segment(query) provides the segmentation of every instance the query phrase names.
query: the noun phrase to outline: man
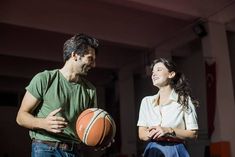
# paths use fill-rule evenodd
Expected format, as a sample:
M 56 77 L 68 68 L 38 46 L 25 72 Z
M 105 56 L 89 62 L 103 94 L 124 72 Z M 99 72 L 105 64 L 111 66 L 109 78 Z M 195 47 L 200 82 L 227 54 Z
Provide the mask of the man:
M 84 34 L 77 34 L 64 43 L 64 55 L 63 55 L 65 63 L 62 68 L 48 71 L 41 72 L 34 76 L 30 83 L 26 88 L 26 92 L 22 101 L 16 120 L 19 125 L 30 129 L 30 136 L 32 140 L 32 157 L 60 157 L 67 156 L 76 157 L 80 156 L 77 149 L 81 143 L 76 134 L 75 124 L 78 116 L 84 110 L 91 107 L 97 107 L 96 98 L 96 91 L 94 86 L 82 77 L 87 74 L 90 69 L 95 67 L 96 52 L 98 47 L 98 40 L 95 39 Z

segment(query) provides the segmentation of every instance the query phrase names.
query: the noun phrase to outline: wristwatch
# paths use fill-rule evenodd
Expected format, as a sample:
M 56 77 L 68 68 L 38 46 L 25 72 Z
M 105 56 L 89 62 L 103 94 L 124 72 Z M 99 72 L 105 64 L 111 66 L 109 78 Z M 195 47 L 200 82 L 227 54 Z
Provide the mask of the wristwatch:
M 170 127 L 170 130 L 169 135 L 175 137 L 176 135 L 175 131 L 173 131 L 175 130 Z

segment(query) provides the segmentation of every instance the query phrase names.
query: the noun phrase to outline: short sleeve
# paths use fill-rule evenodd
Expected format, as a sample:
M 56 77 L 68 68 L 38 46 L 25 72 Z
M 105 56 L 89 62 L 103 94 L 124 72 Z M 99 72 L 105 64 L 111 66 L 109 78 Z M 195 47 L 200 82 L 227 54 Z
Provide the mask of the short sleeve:
M 92 83 L 87 80 L 83 78 L 82 77 L 83 84 L 86 89 L 87 93 L 89 96 L 89 105 L 86 107 L 98 107 L 97 100 L 97 92 L 96 88 Z
M 184 116 L 186 128 L 186 130 L 198 130 L 197 115 L 195 107 L 192 102 L 190 98 L 189 101 L 189 108 L 185 111 Z
M 42 100 L 45 87 L 44 87 L 46 83 L 46 81 L 45 74 L 43 73 L 38 73 L 38 74 L 34 76 L 32 80 L 31 80 L 29 84 L 26 88 L 26 90 L 30 93 L 36 98 L 40 100 Z
M 93 97 L 92 96 L 93 107 L 98 107 L 97 102 L 97 95 L 96 90 L 94 90 Z
M 139 111 L 139 116 L 137 124 L 137 126 L 147 126 L 146 116 L 146 112 L 147 108 L 146 110 L 147 103 L 146 105 L 147 102 L 146 97 L 142 99 Z

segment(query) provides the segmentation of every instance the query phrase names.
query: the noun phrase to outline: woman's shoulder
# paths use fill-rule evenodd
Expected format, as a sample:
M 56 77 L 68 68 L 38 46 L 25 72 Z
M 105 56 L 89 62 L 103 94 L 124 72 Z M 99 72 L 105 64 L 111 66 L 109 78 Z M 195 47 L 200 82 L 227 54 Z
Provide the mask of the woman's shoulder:
M 143 97 L 142 102 L 146 102 L 153 103 L 155 99 L 156 100 L 158 96 L 157 94 L 155 95 L 150 95 Z
M 146 95 L 148 96 L 144 96 L 143 99 L 153 99 L 158 95 Z

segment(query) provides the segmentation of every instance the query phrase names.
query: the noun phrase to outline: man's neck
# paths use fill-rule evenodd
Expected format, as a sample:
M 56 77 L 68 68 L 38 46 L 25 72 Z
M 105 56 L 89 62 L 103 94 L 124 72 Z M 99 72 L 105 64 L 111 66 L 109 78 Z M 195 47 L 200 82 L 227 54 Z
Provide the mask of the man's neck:
M 67 80 L 70 82 L 79 82 L 80 78 L 80 75 L 79 74 L 74 72 L 70 65 L 65 63 L 64 67 L 60 69 L 60 71 L 62 74 L 66 79 Z

